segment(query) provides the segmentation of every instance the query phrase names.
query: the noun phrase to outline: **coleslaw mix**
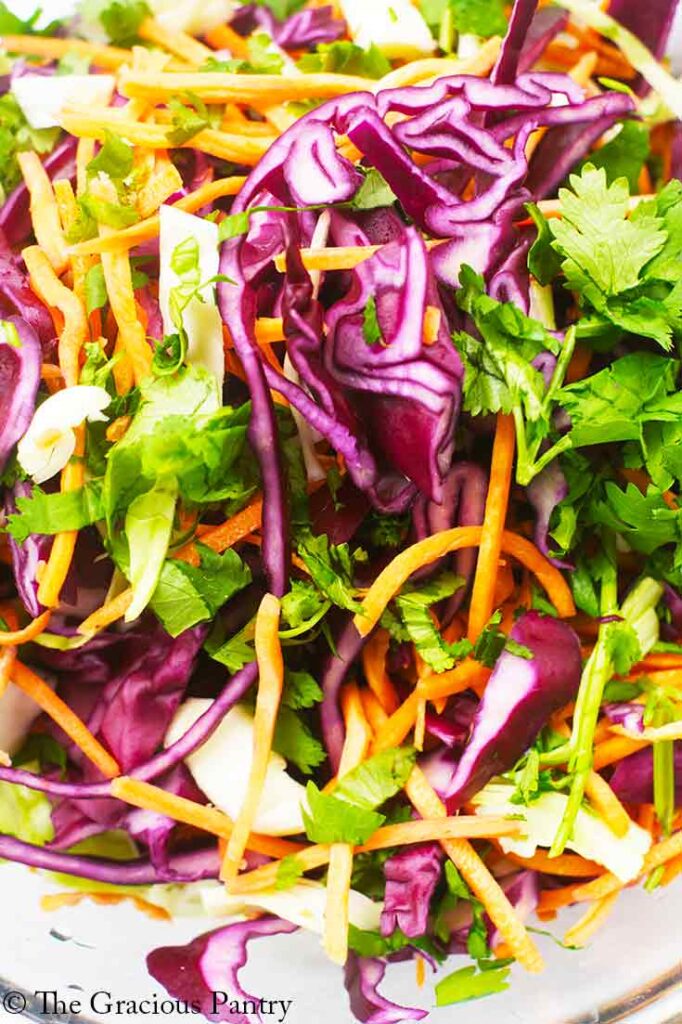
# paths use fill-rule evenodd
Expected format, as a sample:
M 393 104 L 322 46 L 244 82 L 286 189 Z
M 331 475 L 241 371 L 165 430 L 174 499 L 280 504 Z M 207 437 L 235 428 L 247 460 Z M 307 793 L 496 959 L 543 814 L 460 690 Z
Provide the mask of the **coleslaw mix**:
M 565 906 L 583 905 L 585 915 L 559 940 L 569 947 L 586 945 L 627 885 L 666 886 L 682 871 L 682 396 L 679 389 L 682 324 L 682 87 L 664 60 L 676 0 L 538 3 L 531 0 L 260 0 L 256 1 L 83 0 L 74 16 L 48 25 L 37 14 L 25 21 L 0 2 L 0 471 L 0 857 L 49 872 L 56 885 L 44 907 L 127 900 L 156 917 L 196 916 L 198 939 L 149 952 L 147 968 L 174 998 L 198 1003 L 207 1019 L 245 1024 L 243 1011 L 212 1004 L 213 990 L 250 1000 L 239 978 L 252 939 L 311 929 L 343 974 L 353 1016 L 369 1024 L 425 1019 L 430 1009 L 505 991 L 513 962 L 534 973 L 544 967 L 535 934 Z M 395 1006 L 380 989 L 390 963 L 413 958 L 419 983 L 438 969 L 435 993 L 415 992 L 415 1007 Z

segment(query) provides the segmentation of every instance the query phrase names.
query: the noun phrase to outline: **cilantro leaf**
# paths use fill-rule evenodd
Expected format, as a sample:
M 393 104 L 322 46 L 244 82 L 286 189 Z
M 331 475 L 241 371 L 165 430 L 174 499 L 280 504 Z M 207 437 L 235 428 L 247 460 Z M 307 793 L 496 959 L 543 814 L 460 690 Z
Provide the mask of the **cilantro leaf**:
M 224 604 L 251 582 L 251 573 L 235 550 L 229 549 L 221 555 L 202 545 L 198 544 L 197 548 L 202 561 L 199 568 L 177 560 L 167 560 L 164 564 L 159 581 L 150 605 L 168 633 L 175 637 L 197 623 L 212 619 Z
M 510 969 L 499 963 L 494 969 L 481 971 L 474 965 L 459 969 L 436 984 L 436 1003 L 439 1007 L 481 998 L 503 992 L 509 988 Z
M 374 810 L 403 789 L 415 764 L 416 752 L 413 748 L 397 748 L 377 754 L 340 779 L 333 794 L 322 794 L 314 783 L 308 782 L 307 796 L 310 813 L 303 811 L 308 838 L 313 842 L 328 843 L 343 842 L 361 845 L 386 821 L 385 816 Z
M 333 795 L 323 794 L 312 781 L 307 784 L 306 793 L 309 810 L 303 809 L 303 815 L 307 837 L 312 843 L 348 843 L 356 846 L 365 843 L 370 837 L 386 820 L 384 815 L 363 807 L 359 807 Z
M 212 659 L 225 666 L 230 674 L 234 675 L 246 665 L 255 660 L 255 650 L 253 644 L 253 638 L 254 634 L 253 625 L 249 625 L 229 639 L 223 642 L 218 641 L 212 636 L 206 641 L 205 648 Z
M 605 297 L 618 295 L 638 285 L 642 269 L 663 249 L 666 239 L 661 220 L 646 209 L 643 215 L 628 217 L 629 190 L 626 182 L 622 177 L 608 186 L 606 170 L 587 164 L 580 175 L 570 176 L 571 189 L 560 189 L 562 217 L 550 223 L 555 248 L 564 258 L 563 269 L 571 289 L 582 292 L 597 309 Z
M 337 606 L 349 611 L 358 612 L 361 606 L 356 598 L 356 590 L 352 581 L 354 560 L 358 558 L 358 552 L 352 555 L 348 544 L 330 545 L 328 537 L 324 535 L 316 536 L 309 532 L 299 540 L 298 553 L 305 563 L 313 581 L 321 592 Z
M 605 484 L 601 497 L 596 497 L 589 506 L 589 514 L 592 522 L 606 527 L 623 536 L 634 549 L 645 554 L 651 554 L 658 548 L 668 544 L 677 544 L 676 559 L 678 565 L 682 560 L 682 510 L 669 508 L 658 488 L 651 486 L 644 495 L 633 483 L 622 489 L 614 482 L 610 481 Z
M 282 619 L 294 630 L 307 631 L 310 627 L 310 622 L 318 622 L 320 614 L 324 614 L 329 607 L 329 603 L 311 581 L 293 579 L 291 585 L 291 590 L 282 598 Z
M 460 34 L 469 34 L 487 38 L 496 35 L 504 36 L 507 26 L 504 3 L 500 0 L 420 0 L 420 6 L 423 16 L 436 38 L 441 38 L 444 19 L 450 19 L 453 29 Z
M 168 134 L 169 142 L 175 146 L 181 146 L 210 125 L 210 117 L 205 103 L 197 96 L 187 91 L 182 97 L 174 97 L 169 101 L 168 106 L 172 116 L 172 128 Z
M 396 201 L 395 194 L 378 170 L 372 168 L 366 173 L 360 187 L 351 202 L 352 208 L 358 210 L 370 210 L 392 206 Z
M 349 928 L 349 948 L 362 957 L 373 958 L 385 957 L 408 948 L 423 950 L 435 959 L 442 962 L 446 957 L 429 936 L 408 937 L 400 929 L 396 929 L 390 936 L 384 936 L 377 932 L 362 930 L 351 924 Z
M 93 483 L 73 491 L 52 493 L 48 494 L 36 486 L 29 497 L 17 498 L 17 513 L 8 516 L 6 530 L 20 545 L 32 534 L 48 536 L 63 532 L 79 530 L 102 519 L 103 513 L 100 488 Z
M 473 656 L 478 662 L 492 669 L 504 649 L 526 660 L 531 660 L 533 656 L 530 650 L 514 641 L 499 629 L 502 618 L 502 611 L 497 611 L 491 618 L 479 637 L 473 650 Z
M 94 177 L 101 173 L 108 175 L 113 180 L 122 180 L 128 177 L 132 172 L 134 163 L 132 146 L 109 130 L 105 130 L 104 140 L 98 153 L 87 165 L 88 176 Z
M 86 15 L 88 19 L 98 21 L 106 33 L 110 42 L 115 45 L 123 47 L 129 47 L 139 42 L 138 31 L 143 21 L 152 14 L 151 9 L 144 0 L 113 0 L 109 2 L 105 0 L 86 0 L 82 7 L 81 14 Z
M 288 761 L 294 764 L 305 775 L 309 775 L 326 760 L 326 753 L 323 746 L 313 733 L 302 717 L 289 707 L 283 706 L 279 711 L 273 739 L 273 749 Z
M 283 705 L 294 710 L 308 709 L 323 701 L 323 691 L 315 679 L 308 672 L 286 670 L 282 700 Z
M 34 151 L 40 154 L 45 154 L 52 151 L 60 135 L 60 128 L 33 129 L 27 121 L 20 106 L 12 93 L 8 92 L 0 98 L 0 199 L 4 200 L 7 194 L 15 188 L 22 179 L 17 159 L 17 153 L 24 151 Z
M 85 279 L 85 285 L 86 307 L 88 315 L 95 311 L 104 307 L 108 300 L 108 295 L 105 280 L 103 267 L 101 263 L 95 263 L 88 269 Z
M 342 777 L 333 791 L 335 796 L 367 809 L 372 809 L 380 806 L 403 789 L 413 769 L 416 758 L 416 751 L 408 746 L 386 750 L 376 754 Z
M 87 193 L 78 199 L 78 203 L 86 230 L 92 230 L 91 225 L 95 222 L 114 228 L 119 229 L 130 226 L 140 221 L 140 215 L 132 206 L 119 203 L 113 203 Z M 69 235 L 70 240 L 74 235 Z
M 575 169 L 579 174 L 588 163 L 597 168 L 605 169 L 608 185 L 620 178 L 626 178 L 631 194 L 638 192 L 638 180 L 643 167 L 650 154 L 649 129 L 645 124 L 635 121 L 626 121 L 621 123 L 619 133 L 594 152 Z
M 445 573 L 417 589 L 406 589 L 394 600 L 409 638 L 414 644 L 422 659 L 438 673 L 451 669 L 457 660 L 470 653 L 471 644 L 450 644 L 445 640 L 434 622 L 429 610 L 431 606 L 451 596 L 464 586 L 464 580 L 452 573 Z
M 379 80 L 391 70 L 390 62 L 374 43 L 366 50 L 352 42 L 346 41 L 339 41 L 328 44 L 319 44 L 315 52 L 304 55 L 297 63 L 298 69 L 305 73 L 339 73 Z
M 376 300 L 374 296 L 370 296 L 363 311 L 363 323 L 362 332 L 365 343 L 370 347 L 383 342 L 383 334 L 378 319 L 378 314 Z
M 677 389 L 676 379 L 679 372 L 679 363 L 666 357 L 646 352 L 636 352 L 618 359 L 598 373 L 563 388 L 558 394 L 558 400 L 571 417 L 572 428 L 569 435 L 573 447 L 632 440 L 643 440 L 643 425 L 649 421 L 678 423 L 682 412 L 682 395 Z

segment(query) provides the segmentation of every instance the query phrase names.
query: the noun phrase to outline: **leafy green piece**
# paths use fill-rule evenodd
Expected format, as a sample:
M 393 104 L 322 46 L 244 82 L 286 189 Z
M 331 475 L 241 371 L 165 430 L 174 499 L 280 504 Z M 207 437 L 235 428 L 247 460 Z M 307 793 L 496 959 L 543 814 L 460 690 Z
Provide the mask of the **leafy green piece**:
M 284 58 L 277 48 L 273 46 L 273 41 L 267 33 L 261 32 L 252 34 L 247 43 L 249 53 L 248 70 L 258 74 L 281 74 L 284 68 Z
M 129 506 L 125 519 L 125 532 L 129 554 L 129 567 L 128 576 L 133 594 L 132 602 L 126 614 L 126 622 L 136 619 L 148 605 L 157 587 L 166 557 L 172 532 L 178 493 L 177 480 L 172 476 L 163 476 L 158 479 L 149 491 L 136 497 Z
M 98 0 L 85 0 L 80 11 L 89 20 L 97 22 L 102 26 L 112 44 L 123 47 L 130 47 L 139 41 L 138 32 L 143 21 L 152 14 L 151 10 L 145 0 Z
M 526 210 L 533 221 L 538 233 L 535 241 L 529 250 L 528 259 L 528 268 L 533 276 L 543 285 L 549 285 L 559 273 L 561 268 L 561 259 L 552 246 L 553 237 L 548 220 L 536 204 L 532 203 L 526 203 Z
M 370 296 L 363 311 L 363 323 L 362 332 L 365 343 L 370 347 L 380 343 L 383 344 L 383 334 L 378 319 L 378 314 L 376 300 L 374 296 Z
M 55 837 L 52 823 L 50 802 L 44 794 L 19 785 L 0 781 L 0 833 L 37 845 L 44 845 Z
M 64 775 L 67 765 L 67 754 L 65 749 L 52 737 L 46 734 L 32 733 L 27 738 L 18 752 L 13 756 L 12 761 L 14 767 L 20 767 L 35 763 L 39 764 L 41 768 L 50 767 L 58 767 Z
M 645 495 L 633 484 L 628 484 L 623 490 L 614 482 L 609 481 L 604 485 L 603 498 L 594 498 L 589 507 L 589 515 L 593 522 L 605 526 L 624 537 L 632 547 L 645 554 L 651 554 L 657 549 L 668 544 L 680 545 L 682 541 L 682 510 L 669 508 L 658 488 L 650 486 Z M 682 550 L 676 550 L 676 561 L 682 560 Z
M 285 675 L 284 688 L 282 696 L 282 705 L 295 710 L 308 709 L 323 701 L 324 693 L 314 677 L 307 672 L 286 670 Z
M 326 613 L 330 604 L 311 581 L 293 579 L 291 583 L 291 589 L 282 600 L 282 619 L 294 630 L 310 629 L 310 623 L 316 623 L 319 619 L 320 615 Z
M 409 638 L 424 661 L 438 673 L 451 669 L 457 660 L 471 652 L 471 644 L 448 644 L 435 624 L 429 610 L 431 606 L 450 597 L 464 586 L 464 580 L 453 573 L 444 573 L 436 579 L 432 580 L 418 588 L 404 588 L 402 593 L 394 600 Z
M 309 775 L 326 760 L 326 753 L 322 744 L 315 736 L 306 722 L 289 707 L 283 706 L 279 712 L 273 739 L 273 749 L 288 761 L 296 765 L 299 770 L 305 775 Z
M 82 216 L 83 230 L 91 230 L 90 225 L 94 222 L 100 223 L 112 228 L 121 229 L 136 223 L 140 220 L 140 215 L 132 206 L 119 203 L 113 203 L 87 193 L 78 200 Z M 70 233 L 69 240 L 74 236 Z
M 351 924 L 348 937 L 349 948 L 362 957 L 371 958 L 379 958 L 388 956 L 408 948 L 423 950 L 435 959 L 442 962 L 446 957 L 428 935 L 411 938 L 405 935 L 400 929 L 396 929 L 390 936 L 385 937 L 378 932 L 362 930 Z
M 366 842 L 385 821 L 384 815 L 363 807 L 359 807 L 333 795 L 323 794 L 312 781 L 307 784 L 306 793 L 309 810 L 302 810 L 307 837 L 312 843 L 346 843 L 354 845 L 360 845 Z
M 299 862 L 295 856 L 290 855 L 283 858 L 278 865 L 275 887 L 277 891 L 283 891 L 292 888 L 303 874 L 303 870 Z
M 168 633 L 174 637 L 200 622 L 212 619 L 224 604 L 251 582 L 251 573 L 235 550 L 229 549 L 221 555 L 202 545 L 198 544 L 197 549 L 201 558 L 200 568 L 177 560 L 168 560 L 164 563 L 159 580 L 150 605 Z
M 180 96 L 171 98 L 168 105 L 172 118 L 172 128 L 168 134 L 169 142 L 175 146 L 181 146 L 210 125 L 210 117 L 205 103 L 197 96 L 189 91 Z
M 245 666 L 255 660 L 255 650 L 253 644 L 253 627 L 240 631 L 231 638 L 221 643 L 215 643 L 209 638 L 205 645 L 207 651 L 213 659 L 226 667 L 231 675 L 235 674 Z
M 343 842 L 359 845 L 365 842 L 385 821 L 385 816 L 374 810 L 402 790 L 414 766 L 417 752 L 411 748 L 398 748 L 377 754 L 343 777 L 338 783 L 333 794 L 322 794 L 314 783 L 308 782 L 307 796 L 310 813 L 303 810 L 307 836 L 312 842 L 327 843 Z
M 306 565 L 314 583 L 323 594 L 337 606 L 349 611 L 357 612 L 362 608 L 356 598 L 356 589 L 353 584 L 353 571 L 354 561 L 360 556 L 357 551 L 352 555 L 348 543 L 336 546 L 330 544 L 327 535 L 316 536 L 309 532 L 299 540 L 298 553 Z
M 380 79 L 391 70 L 390 62 L 374 43 L 366 50 L 350 41 L 338 41 L 328 44 L 319 44 L 315 52 L 306 54 L 296 63 L 299 70 L 305 73 L 335 73 L 351 75 L 373 79 Z
M 540 450 L 551 429 L 550 415 L 555 394 L 562 383 L 573 351 L 574 333 L 569 331 L 562 347 L 540 322 L 527 316 L 512 303 L 501 303 L 486 294 L 484 279 L 465 264 L 460 271 L 460 288 L 457 294 L 458 306 L 473 319 L 482 341 L 463 331 L 454 333 L 453 340 L 464 364 L 464 408 L 474 416 L 500 412 L 511 413 L 515 419 L 518 448 L 517 481 L 525 486 L 570 443 L 564 438 L 540 456 Z M 532 364 L 535 359 L 548 354 L 559 356 L 550 386 L 546 386 L 542 373 Z
M 423 16 L 436 38 L 441 39 L 443 23 L 448 19 L 456 33 L 474 35 L 486 38 L 496 35 L 504 36 L 507 26 L 504 3 L 500 0 L 420 0 L 420 5 Z
M 122 180 L 126 178 L 132 173 L 134 160 L 132 146 L 109 130 L 105 130 L 104 140 L 98 153 L 87 165 L 87 173 L 89 177 L 95 177 L 101 173 L 105 174 L 113 180 Z
M 396 201 L 395 194 L 378 170 L 370 168 L 365 175 L 362 183 L 351 203 L 352 208 L 358 210 L 370 210 L 392 206 Z
M 76 75 L 89 74 L 91 65 L 91 58 L 78 52 L 76 49 L 65 52 L 64 56 L 59 59 L 56 70 L 56 76 L 69 75 Z
M 249 497 L 257 482 L 257 471 L 252 459 L 246 459 L 246 434 L 250 411 L 248 404 L 239 408 L 221 407 L 215 377 L 199 367 L 183 367 L 176 375 L 148 379 L 141 387 L 141 401 L 126 435 L 109 452 L 103 486 L 103 502 L 110 529 L 119 515 L 135 497 L 149 489 L 160 476 L 176 476 L 181 497 L 197 504 L 228 500 L 243 501 Z
M 33 534 L 50 536 L 61 532 L 75 531 L 103 519 L 100 488 L 93 482 L 75 491 L 66 492 L 46 493 L 36 485 L 30 496 L 17 499 L 17 513 L 8 516 L 6 531 L 20 544 Z
M 628 217 L 629 192 L 627 183 L 622 177 L 608 186 L 606 170 L 587 164 L 580 175 L 570 176 L 571 189 L 560 189 L 562 217 L 550 223 L 556 249 L 564 258 L 563 269 L 570 288 L 583 293 L 597 309 L 605 296 L 616 296 L 637 286 L 643 269 L 662 249 L 666 240 L 662 221 L 646 209 L 644 215 Z
M 372 809 L 380 806 L 403 789 L 415 764 L 416 751 L 408 746 L 381 751 L 362 763 L 340 779 L 334 790 L 334 796 L 367 809 Z
M 268 8 L 278 20 L 283 21 L 304 6 L 305 0 L 255 0 L 257 6 L 263 6 Z
M 601 371 L 573 384 L 565 386 L 558 394 L 558 400 L 571 417 L 572 429 L 569 435 L 573 447 L 631 440 L 644 441 L 643 425 L 650 421 L 678 423 L 682 412 L 682 395 L 677 389 L 678 361 L 648 352 L 635 352 L 616 360 Z
M 60 135 L 60 128 L 33 129 L 28 123 L 15 97 L 10 91 L 0 97 L 0 186 L 1 190 L 0 199 L 4 199 L 21 181 L 21 174 L 17 160 L 17 153 L 24 151 L 34 151 L 42 155 L 52 151 Z
M 650 155 L 649 130 L 648 125 L 635 121 L 626 121 L 621 123 L 619 132 L 601 147 L 591 153 L 589 157 L 579 165 L 575 172 L 579 174 L 588 163 L 597 168 L 604 168 L 608 185 L 620 178 L 626 178 L 631 193 L 635 195 L 638 190 L 638 180 L 643 167 Z
M 460 969 L 438 982 L 435 989 L 436 995 L 436 1005 L 440 1007 L 481 998 L 500 993 L 509 988 L 510 969 L 501 965 L 497 966 L 493 969 L 483 971 L 472 965 Z
M 527 660 L 532 660 L 533 654 L 529 649 L 515 641 L 499 629 L 502 619 L 502 612 L 497 610 L 481 633 L 473 649 L 473 656 L 475 660 L 490 668 L 494 667 L 503 649 Z

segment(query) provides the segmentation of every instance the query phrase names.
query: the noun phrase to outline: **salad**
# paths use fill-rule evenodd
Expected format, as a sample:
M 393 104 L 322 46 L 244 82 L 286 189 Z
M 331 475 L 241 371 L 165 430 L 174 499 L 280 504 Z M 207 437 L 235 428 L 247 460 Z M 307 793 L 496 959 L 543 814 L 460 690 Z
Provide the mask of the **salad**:
M 420 1020 L 433 1008 L 505 991 L 513 966 L 542 971 L 536 932 L 575 904 L 584 914 L 559 940 L 569 948 L 587 945 L 626 886 L 664 887 L 682 871 L 682 398 L 679 388 L 682 329 L 682 86 L 665 60 L 675 0 L 543 3 L 495 0 L 263 0 L 242 6 L 232 0 L 84 0 L 74 15 L 45 27 L 37 14 L 25 21 L 0 3 L 0 381 L 0 568 L 0 857 L 49 873 L 56 885 L 46 910 L 83 900 L 130 901 L 155 916 L 195 915 L 197 939 L 149 952 L 148 971 L 173 998 L 197 1003 L 207 1019 L 245 1024 L 250 996 L 239 977 L 253 939 L 309 929 L 340 968 L 355 1019 L 370 1024 Z M 381 991 L 391 962 L 415 961 L 415 1007 L 396 1006 Z M 241 1008 L 211 1005 L 214 990 L 230 991 Z

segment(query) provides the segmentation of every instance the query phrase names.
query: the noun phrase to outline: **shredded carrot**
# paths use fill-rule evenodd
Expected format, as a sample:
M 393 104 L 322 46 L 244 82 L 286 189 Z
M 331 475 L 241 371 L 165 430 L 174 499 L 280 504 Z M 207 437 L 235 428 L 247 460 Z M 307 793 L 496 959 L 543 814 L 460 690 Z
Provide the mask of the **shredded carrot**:
M 424 842 L 466 838 L 471 839 L 487 839 L 519 835 L 518 822 L 505 818 L 457 815 L 459 816 L 433 819 L 419 819 L 380 828 L 364 845 L 355 848 L 355 855 L 379 850 L 413 845 Z M 243 893 L 272 888 L 276 884 L 279 864 L 274 862 L 239 875 L 231 887 L 234 893 Z M 322 867 L 329 862 L 330 845 L 316 845 L 304 848 L 294 855 L 296 865 L 305 873 Z
M 63 908 L 77 906 L 86 899 L 102 905 L 116 905 L 130 900 L 138 910 L 154 920 L 168 921 L 172 920 L 170 913 L 164 908 L 151 903 L 139 897 L 127 894 L 123 895 L 106 892 L 71 892 L 67 893 L 49 894 L 41 897 L 41 908 L 47 912 L 57 911 Z
M 419 682 L 417 688 L 418 695 L 427 700 L 432 701 L 449 697 L 462 692 L 470 688 L 477 689 L 488 680 L 491 670 L 471 659 L 467 659 L 451 670 L 439 674 L 435 674 Z
M 386 714 L 379 700 L 371 690 L 364 688 L 361 692 L 361 697 L 363 704 L 365 715 L 375 733 L 382 725 L 385 720 Z
M 672 883 L 682 872 L 682 855 L 674 858 L 665 865 L 664 872 L 661 882 L 661 886 L 666 886 Z
M 212 51 L 190 35 L 182 31 L 171 31 L 149 16 L 139 26 L 138 35 L 146 41 L 156 45 L 192 65 L 200 66 L 213 56 Z
M 239 34 L 227 24 L 223 24 L 215 27 L 206 33 L 205 37 L 208 44 L 215 50 L 228 49 L 234 58 L 249 60 L 250 54 L 247 40 Z
M 506 521 L 512 480 L 515 451 L 515 428 L 513 419 L 510 415 L 498 414 L 492 460 L 489 486 L 477 565 L 472 591 L 469 616 L 468 637 L 471 642 L 476 641 L 488 622 L 494 610 L 494 591 L 502 545 L 502 538 Z
M 390 714 L 397 710 L 398 705 L 395 699 L 395 693 L 386 672 L 386 660 L 390 644 L 390 636 L 386 630 L 379 629 L 370 638 L 363 648 L 362 657 L 363 670 L 367 684 L 384 709 Z
M 114 70 L 130 61 L 130 51 L 71 38 L 43 37 L 45 36 L 4 35 L 0 37 L 4 52 L 42 57 L 52 60 L 58 60 L 67 55 L 73 53 L 87 58 L 98 67 Z
M 176 146 L 171 139 L 172 132 L 167 127 L 125 118 L 118 113 L 116 108 L 78 108 L 74 106 L 62 110 L 62 125 L 71 135 L 103 140 L 107 131 L 113 131 L 129 140 L 133 145 L 158 150 L 181 148 L 191 148 L 230 162 L 252 166 L 256 164 L 276 140 L 276 136 L 253 138 L 212 129 L 204 129 L 187 141 Z
M 627 834 L 632 823 L 630 817 L 620 801 L 606 780 L 593 770 L 589 774 L 585 787 L 585 793 L 593 807 L 601 816 L 614 834 L 621 838 Z
M 643 804 L 638 808 L 637 823 L 641 827 L 650 833 L 653 833 L 656 817 L 655 806 L 652 804 Z
M 396 747 L 403 743 L 405 739 L 414 726 L 421 698 L 414 690 L 391 716 L 387 719 L 380 731 L 375 736 L 372 747 L 375 753 Z
M 70 253 L 77 255 L 85 255 L 117 250 L 127 250 L 157 237 L 160 230 L 160 220 L 158 216 L 152 216 L 127 228 L 115 230 L 103 237 L 82 242 L 70 247 Z M 223 197 L 236 195 L 246 180 L 244 176 L 233 176 L 209 183 L 188 194 L 172 204 L 174 208 L 193 213 Z M 269 340 L 279 340 L 277 337 Z M 90 142 L 94 140 L 80 140 Z
M 229 885 L 238 873 L 264 788 L 283 688 L 284 667 L 279 636 L 280 602 L 274 595 L 266 594 L 258 609 L 255 626 L 255 647 L 259 676 L 253 731 L 253 756 L 246 795 L 228 842 L 226 854 L 222 864 L 221 879 Z
M 416 543 L 399 554 L 380 574 L 369 589 L 362 603 L 362 610 L 354 617 L 354 624 L 361 636 L 367 636 L 375 626 L 390 601 L 414 572 L 453 551 L 469 547 L 476 547 L 480 542 L 484 527 L 459 527 L 441 532 Z M 561 617 L 571 617 L 576 613 L 570 589 L 560 572 L 526 539 L 516 534 L 506 531 L 502 535 L 501 549 L 530 569 L 544 588 Z
M 647 741 L 643 741 L 622 737 L 615 737 L 595 746 L 593 765 L 594 771 L 598 771 L 625 758 L 649 745 Z
M 145 329 L 139 320 L 133 287 L 131 267 L 127 252 L 102 253 L 101 258 L 108 298 L 120 333 L 121 346 L 130 360 L 135 382 L 137 385 L 151 374 L 152 351 L 146 339 Z M 113 182 L 99 180 L 91 185 L 91 191 L 106 202 L 113 203 L 118 202 Z M 100 236 L 106 236 L 112 229 L 101 223 L 99 230 Z
M 426 963 L 422 956 L 417 956 L 416 963 L 416 983 L 418 988 L 423 988 L 426 981 Z
M 442 840 L 442 846 L 474 894 L 483 904 L 489 916 L 512 952 L 515 959 L 530 972 L 537 973 L 543 969 L 543 961 L 539 951 L 499 884 L 469 842 L 464 839 Z M 406 786 L 408 797 L 422 817 L 435 818 L 447 816 L 447 811 L 419 768 L 415 768 Z
M 37 241 L 47 256 L 56 274 L 60 275 L 68 268 L 69 258 L 52 183 L 37 154 L 31 150 L 17 153 L 17 158 L 23 178 L 30 195 L 30 208 L 33 227 Z
M 422 752 L 424 748 L 426 733 L 426 719 L 427 701 L 420 697 L 417 702 L 414 727 L 413 744 L 416 750 Z
M 569 946 L 583 947 L 603 924 L 613 909 L 619 894 L 615 892 L 596 902 L 578 922 L 567 931 L 564 937 L 564 943 Z
M 12 674 L 18 651 L 16 647 L 5 647 L 0 652 L 0 699 L 4 695 L 8 687 L 12 680 Z
M 315 73 L 303 75 L 280 75 L 260 74 L 246 75 L 234 73 L 167 73 L 155 74 L 126 71 L 121 76 L 120 90 L 126 97 L 140 97 L 160 102 L 166 101 L 179 93 L 190 92 L 209 104 L 237 103 L 261 108 L 283 103 L 318 98 L 331 98 L 366 89 L 367 80 L 361 77 L 339 74 Z
M 7 632 L 0 631 L 0 647 L 5 646 L 15 646 L 27 643 L 39 636 L 46 628 L 51 618 L 52 612 L 47 610 L 33 620 L 25 627 L 19 630 Z
M 324 248 L 302 248 L 299 253 L 306 269 L 322 271 L 351 270 L 372 257 L 381 249 L 381 245 L 336 247 Z M 284 273 L 286 268 L 286 253 L 275 256 L 274 264 L 279 273 Z M 426 241 L 426 247 L 430 250 L 444 243 L 440 241 Z
M 262 519 L 263 501 L 262 497 L 256 497 L 243 509 L 229 520 L 219 526 L 210 528 L 204 532 L 198 531 L 200 542 L 218 552 L 223 552 L 245 538 L 252 532 L 260 527 Z
M 188 825 L 197 829 L 228 840 L 232 834 L 233 822 L 226 814 L 219 810 L 167 792 L 161 788 L 126 776 L 122 776 L 112 781 L 111 787 L 112 796 L 133 806 L 167 816 L 178 822 Z M 252 833 L 249 837 L 248 848 L 269 857 L 282 858 L 305 851 L 307 847 L 284 839 Z
M 342 966 L 346 963 L 348 954 L 349 898 L 353 865 L 353 845 L 336 842 L 330 847 L 324 918 L 323 947 L 332 961 Z M 338 774 L 340 779 L 359 765 L 366 757 L 371 739 L 371 730 L 365 718 L 358 690 L 356 684 L 350 684 L 344 688 L 341 699 L 346 730 L 346 734 Z
M 88 325 L 86 312 L 83 304 L 74 293 L 61 282 L 43 250 L 37 246 L 30 246 L 23 250 L 22 255 L 28 271 L 32 289 L 45 304 L 59 310 L 63 315 L 64 325 L 59 337 L 59 362 L 66 386 L 72 386 L 78 383 L 80 368 L 79 358 L 83 346 L 88 339 Z
M 133 600 L 133 594 L 132 589 L 128 588 L 107 602 L 84 620 L 78 628 L 78 632 L 83 635 L 93 635 L 101 631 L 124 616 Z
M 16 660 L 11 679 L 20 689 L 34 700 L 56 723 L 78 747 L 107 778 L 114 778 L 120 774 L 119 766 L 111 755 L 92 734 L 88 728 L 63 700 L 55 694 L 42 678 L 21 662 Z
M 183 188 L 182 176 L 165 151 L 156 151 L 152 170 L 144 184 L 137 192 L 137 211 L 142 218 L 148 218 L 156 213 L 161 205 L 170 197 Z
M 504 855 L 511 861 L 529 870 L 533 870 L 540 873 L 575 878 L 585 877 L 592 878 L 603 873 L 604 869 L 598 864 L 574 854 L 565 854 L 552 858 L 543 850 L 539 848 L 533 856 L 526 858 L 510 853 Z
M 72 561 L 78 537 L 78 530 L 58 533 L 54 538 L 48 560 L 39 582 L 38 595 L 39 602 L 48 609 L 58 606 L 60 594 L 66 580 Z M 77 490 L 83 485 L 84 477 L 85 430 L 82 425 L 75 429 L 76 445 L 73 458 L 62 471 L 60 484 L 62 493 Z

